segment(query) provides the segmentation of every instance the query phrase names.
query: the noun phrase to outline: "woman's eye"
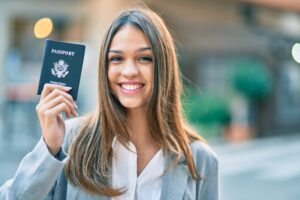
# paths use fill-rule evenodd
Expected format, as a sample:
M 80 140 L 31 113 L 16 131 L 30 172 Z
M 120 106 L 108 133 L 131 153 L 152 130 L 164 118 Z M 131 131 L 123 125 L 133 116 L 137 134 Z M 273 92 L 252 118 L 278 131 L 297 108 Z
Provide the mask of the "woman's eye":
M 122 58 L 120 57 L 114 57 L 110 58 L 110 61 L 113 62 L 118 62 L 122 61 Z
M 138 59 L 141 61 L 146 62 L 152 62 L 153 61 L 152 57 L 148 56 L 142 56 Z

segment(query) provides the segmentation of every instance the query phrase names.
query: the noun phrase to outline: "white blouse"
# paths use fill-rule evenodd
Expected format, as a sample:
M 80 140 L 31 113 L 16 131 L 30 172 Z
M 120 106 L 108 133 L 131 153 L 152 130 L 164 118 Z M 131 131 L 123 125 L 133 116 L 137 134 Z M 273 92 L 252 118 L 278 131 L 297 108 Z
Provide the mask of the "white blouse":
M 128 190 L 123 194 L 117 197 L 111 198 L 114 200 L 156 200 L 160 199 L 162 186 L 162 178 L 164 167 L 164 160 L 163 153 L 161 149 L 156 153 L 141 173 L 137 177 L 137 157 L 135 145 L 130 142 L 128 147 L 130 150 L 124 147 L 115 137 L 112 144 L 113 153 L 112 170 L 112 184 L 114 188 L 120 188 L 124 187 Z

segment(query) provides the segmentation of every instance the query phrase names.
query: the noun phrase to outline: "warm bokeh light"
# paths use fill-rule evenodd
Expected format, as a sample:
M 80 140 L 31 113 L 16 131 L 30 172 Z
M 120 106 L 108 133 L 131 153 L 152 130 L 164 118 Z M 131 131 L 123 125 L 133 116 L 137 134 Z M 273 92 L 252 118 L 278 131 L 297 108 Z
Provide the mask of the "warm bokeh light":
M 295 43 L 292 48 L 292 55 L 294 60 L 298 63 L 300 63 L 300 43 Z
M 34 27 L 34 33 L 37 38 L 44 38 L 46 37 L 52 32 L 53 26 L 52 20 L 49 18 L 41 18 L 43 19 L 39 19 L 36 23 Z

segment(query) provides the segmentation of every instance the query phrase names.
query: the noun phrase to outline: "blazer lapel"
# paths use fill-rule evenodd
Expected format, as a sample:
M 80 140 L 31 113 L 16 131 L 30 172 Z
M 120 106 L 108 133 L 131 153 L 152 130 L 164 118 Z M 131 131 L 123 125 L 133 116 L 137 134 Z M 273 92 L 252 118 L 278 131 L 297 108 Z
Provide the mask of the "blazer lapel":
M 175 166 L 170 167 L 167 171 L 163 177 L 161 200 L 182 200 L 187 183 L 189 171 L 188 172 L 188 167 L 186 163 L 182 158 L 181 161 Z M 171 161 L 171 157 L 169 155 L 167 159 L 166 157 L 165 166 L 165 170 L 167 166 L 168 167 Z

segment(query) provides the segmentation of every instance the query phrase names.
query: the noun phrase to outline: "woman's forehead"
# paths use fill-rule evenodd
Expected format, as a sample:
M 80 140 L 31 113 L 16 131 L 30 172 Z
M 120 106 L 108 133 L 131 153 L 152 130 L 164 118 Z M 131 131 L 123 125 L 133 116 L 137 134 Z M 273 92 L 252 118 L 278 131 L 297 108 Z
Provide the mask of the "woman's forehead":
M 127 24 L 120 28 L 114 36 L 113 38 L 110 46 L 110 50 L 134 50 L 145 49 L 149 49 L 150 45 L 150 44 L 145 34 L 142 30 L 135 26 L 130 24 Z

